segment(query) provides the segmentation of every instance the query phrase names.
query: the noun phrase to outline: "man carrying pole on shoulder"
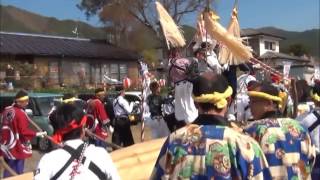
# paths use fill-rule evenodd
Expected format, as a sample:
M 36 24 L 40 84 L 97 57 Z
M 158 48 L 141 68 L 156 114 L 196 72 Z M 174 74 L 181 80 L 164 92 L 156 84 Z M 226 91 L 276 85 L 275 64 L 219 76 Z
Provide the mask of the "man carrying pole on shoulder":
M 3 155 L 6 162 L 17 174 L 22 174 L 24 170 L 24 163 L 25 159 L 32 156 L 32 149 L 30 141 L 35 137 L 44 137 L 48 132 L 36 132 L 30 129 L 29 128 L 29 122 L 32 121 L 28 116 L 25 110 L 29 102 L 29 98 L 28 94 L 25 90 L 21 90 L 17 92 L 13 105 L 6 107 L 4 111 L 1 116 L 0 139 L 0 144 L 1 154 Z M 4 171 L 3 177 L 9 177 L 10 175 L 8 171 Z
M 104 108 L 104 104 L 101 102 L 105 99 L 105 94 L 104 89 L 100 88 L 99 88 L 95 90 L 95 97 L 89 100 L 88 101 L 88 107 L 87 111 L 88 119 L 88 124 L 90 128 L 95 134 L 103 139 L 106 139 L 108 135 L 108 131 L 112 133 L 113 129 L 111 125 L 110 127 L 110 120 Z M 95 138 L 94 143 L 97 146 L 103 147 L 107 147 L 106 146 L 105 142 Z

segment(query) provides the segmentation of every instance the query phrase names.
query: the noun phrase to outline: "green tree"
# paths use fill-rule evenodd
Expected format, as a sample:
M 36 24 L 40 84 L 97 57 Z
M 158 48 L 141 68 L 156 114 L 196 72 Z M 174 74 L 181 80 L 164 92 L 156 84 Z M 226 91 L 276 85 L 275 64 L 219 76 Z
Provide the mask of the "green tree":
M 135 19 L 137 21 L 156 32 L 159 30 L 158 25 L 158 21 L 156 15 L 155 16 L 154 0 L 82 0 L 78 5 L 79 9 L 84 11 L 87 16 L 89 17 L 93 15 L 100 14 L 100 18 L 103 22 L 108 21 L 116 21 L 120 19 L 125 20 Z M 179 23 L 184 15 L 195 12 L 204 8 L 208 3 L 212 5 L 214 1 L 210 0 L 159 0 L 168 11 L 174 20 Z M 123 19 L 124 17 L 129 19 Z M 125 22 L 128 23 L 128 21 Z
M 109 34 L 108 35 L 110 42 L 122 47 L 131 49 L 148 55 L 150 61 L 155 61 L 154 53 L 149 49 L 164 47 L 165 43 L 161 34 L 161 30 L 155 7 L 155 0 L 81 0 L 77 6 L 81 10 L 90 18 L 91 16 L 98 15 L 100 19 L 104 24 Z M 182 19 L 185 15 L 203 10 L 207 3 L 210 5 L 215 5 L 214 0 L 158 0 L 166 9 L 177 24 L 180 24 Z
M 289 53 L 291 53 L 296 56 L 300 56 L 298 57 L 305 55 L 305 54 L 309 54 L 309 50 L 302 44 L 298 43 L 299 44 L 294 44 L 289 46 L 289 50 L 288 48 Z

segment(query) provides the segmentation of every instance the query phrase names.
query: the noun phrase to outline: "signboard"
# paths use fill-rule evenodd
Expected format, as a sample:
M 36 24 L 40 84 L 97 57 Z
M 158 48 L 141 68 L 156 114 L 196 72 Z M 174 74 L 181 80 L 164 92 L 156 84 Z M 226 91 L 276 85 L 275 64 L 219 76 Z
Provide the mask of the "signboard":
M 285 78 L 289 78 L 290 69 L 292 62 L 288 61 L 284 61 L 286 62 L 283 62 L 283 73 Z

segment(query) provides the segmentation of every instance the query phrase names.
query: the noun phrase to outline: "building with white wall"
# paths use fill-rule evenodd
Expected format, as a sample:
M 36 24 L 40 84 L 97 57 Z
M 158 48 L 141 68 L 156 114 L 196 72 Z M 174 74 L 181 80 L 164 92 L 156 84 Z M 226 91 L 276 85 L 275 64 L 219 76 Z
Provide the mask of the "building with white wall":
M 291 65 L 290 76 L 299 79 L 306 79 L 309 83 L 314 72 L 313 64 L 312 64 L 311 60 L 305 57 L 300 57 L 294 56 L 280 52 L 280 41 L 286 39 L 280 36 L 251 29 L 246 29 L 241 31 L 241 35 L 243 40 L 247 45 L 251 47 L 256 58 L 262 61 L 272 67 L 281 71 L 282 71 L 284 64 L 288 62 L 292 64 Z

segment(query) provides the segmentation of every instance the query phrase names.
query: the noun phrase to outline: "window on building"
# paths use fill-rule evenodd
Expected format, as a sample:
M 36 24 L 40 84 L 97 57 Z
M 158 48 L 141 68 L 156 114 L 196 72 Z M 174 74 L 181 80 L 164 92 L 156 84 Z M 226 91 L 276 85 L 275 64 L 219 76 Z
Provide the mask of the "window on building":
M 276 43 L 274 42 L 266 41 L 264 42 L 265 46 L 265 49 L 270 50 L 274 50 L 272 51 L 276 50 Z
M 98 64 L 92 64 L 91 67 L 91 82 L 94 83 L 99 83 L 101 82 L 101 78 L 100 65 Z
M 49 73 L 48 71 L 49 77 L 49 81 L 53 82 L 51 83 L 56 83 L 56 85 L 59 81 L 59 66 L 58 62 L 51 62 L 50 60 L 49 65 Z
M 119 64 L 111 64 L 110 67 L 110 76 L 112 79 L 116 79 L 119 80 Z
M 127 64 L 119 64 L 113 63 L 115 64 L 101 64 L 103 65 L 97 64 L 92 64 L 91 67 L 91 75 L 92 83 L 103 83 L 104 81 L 104 75 L 106 75 L 110 78 L 120 80 L 127 76 L 128 69 Z
M 121 80 L 126 77 L 127 77 L 127 75 L 128 69 L 126 64 L 120 64 L 119 67 L 119 74 L 120 80 Z
M 102 79 L 104 79 L 104 75 L 108 76 L 109 78 L 110 74 L 110 70 L 109 65 L 105 64 L 102 66 L 101 72 L 102 70 Z

